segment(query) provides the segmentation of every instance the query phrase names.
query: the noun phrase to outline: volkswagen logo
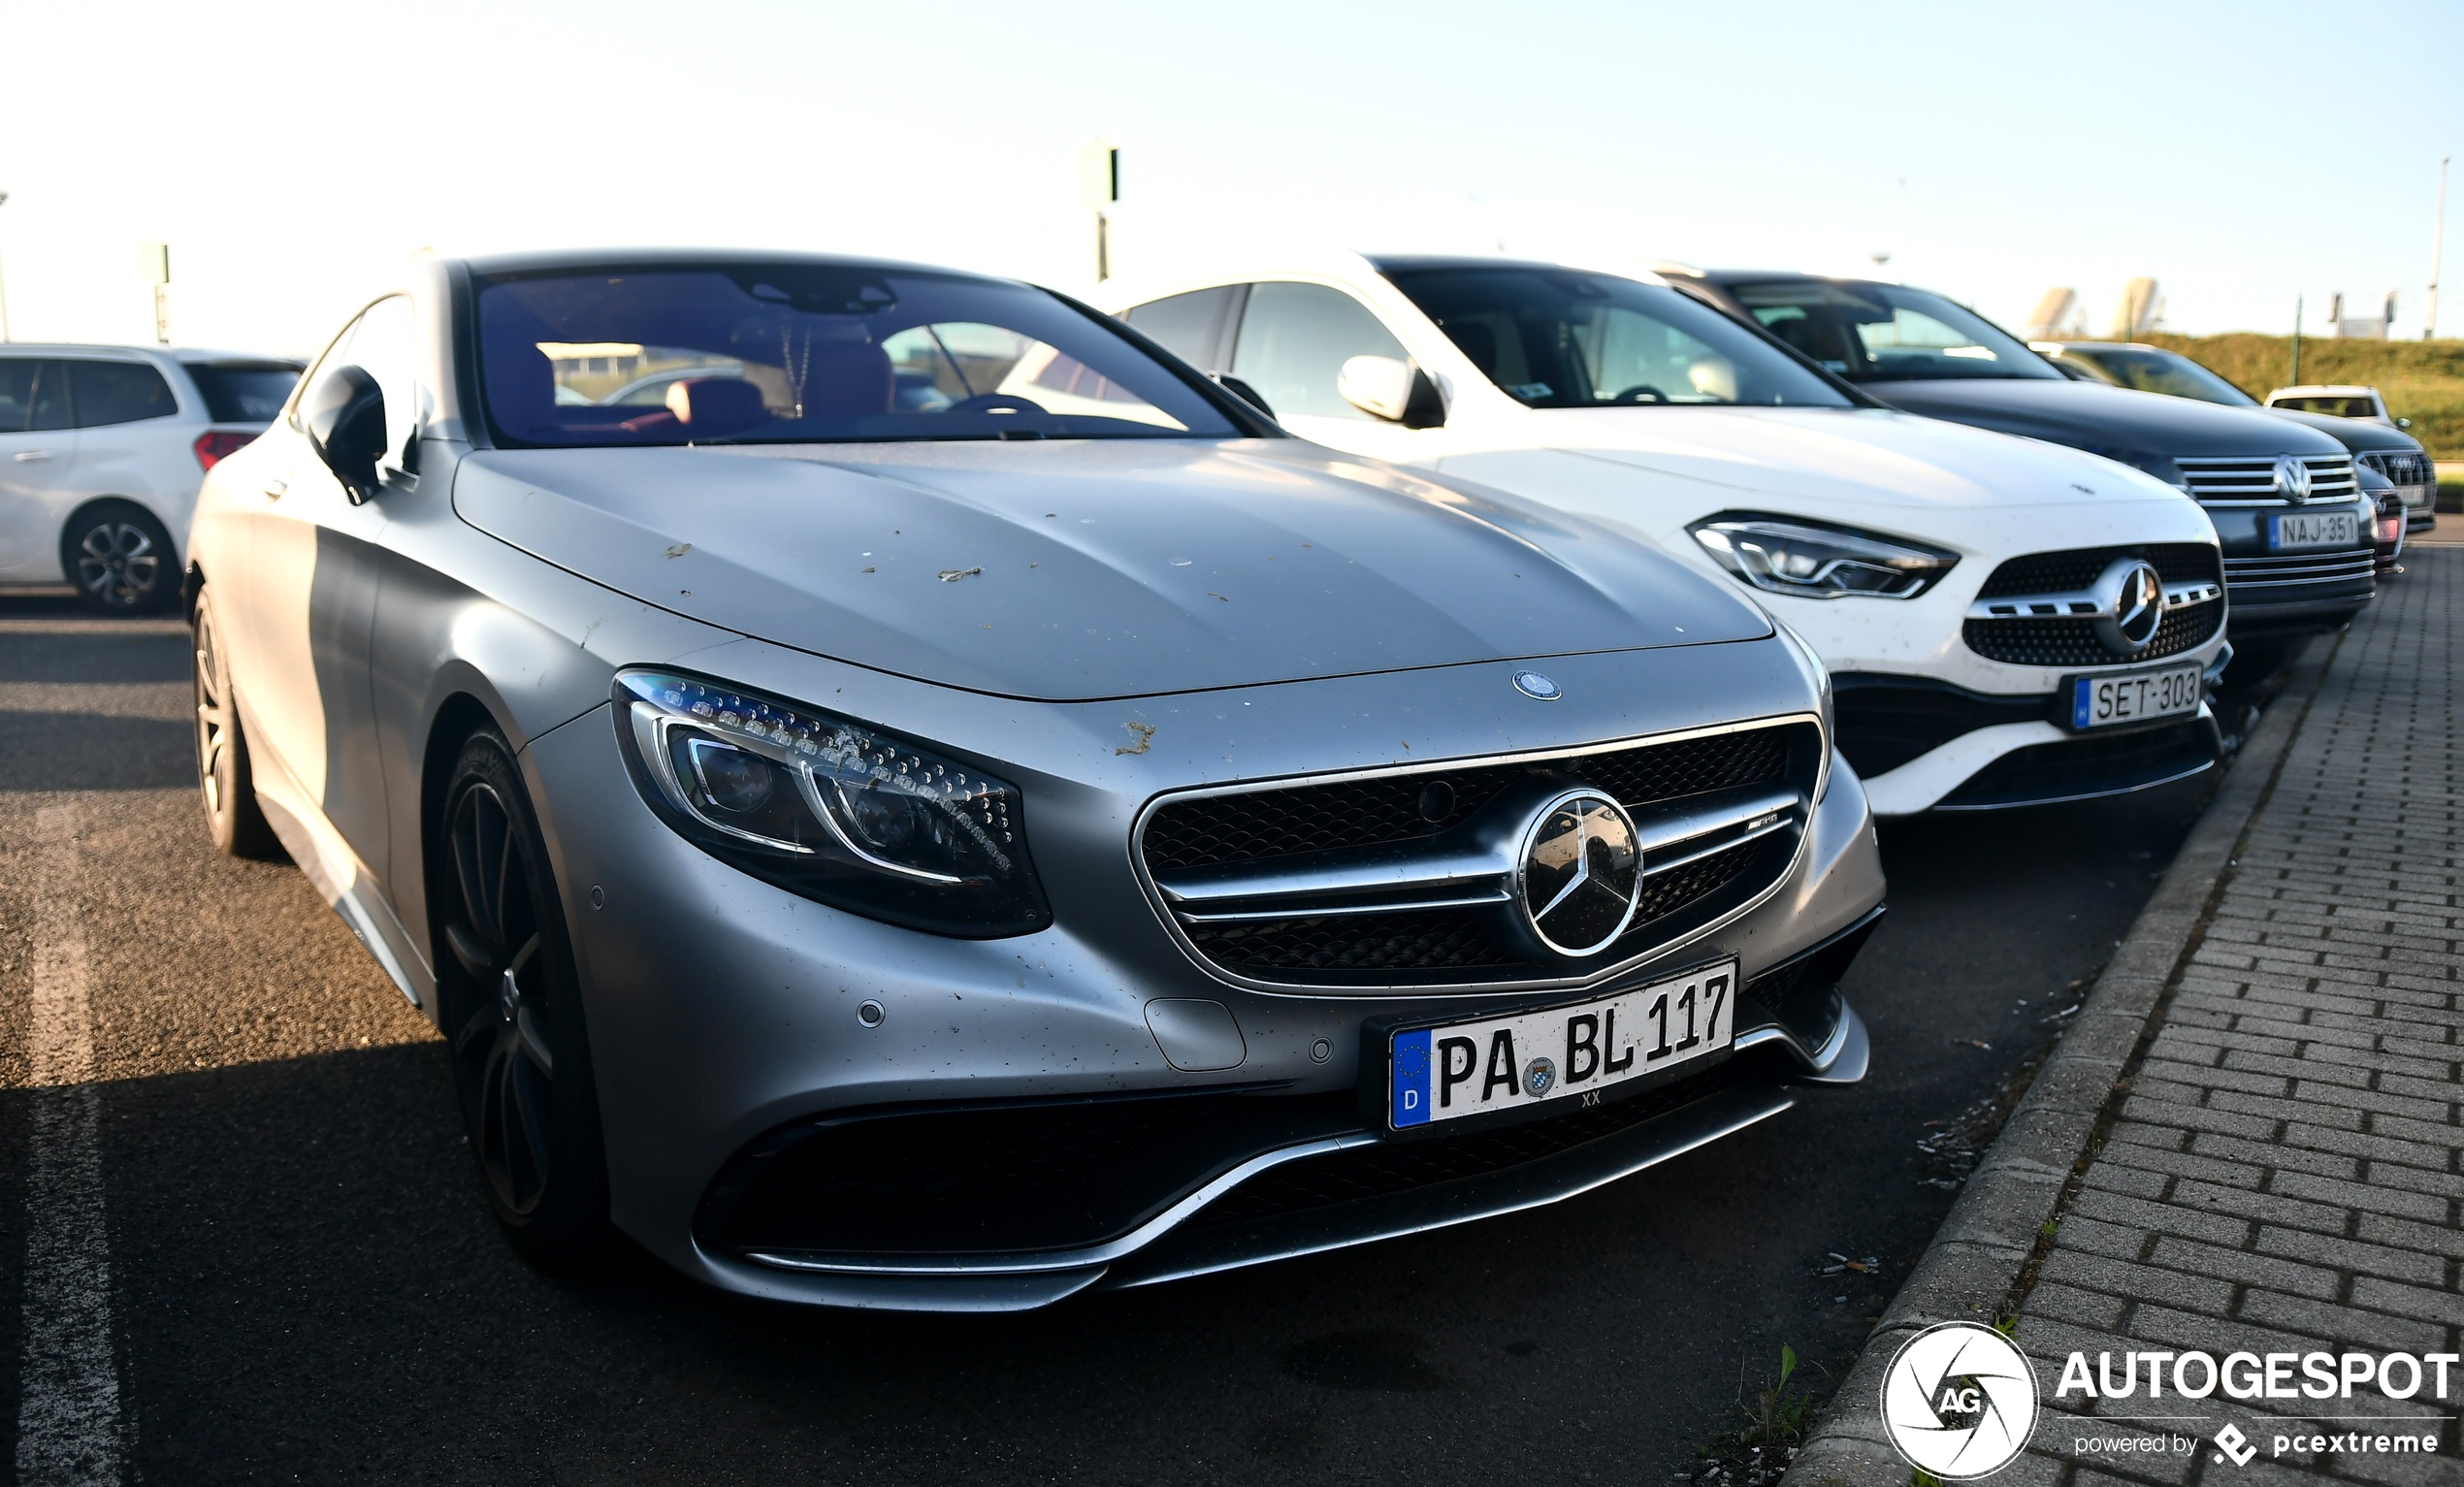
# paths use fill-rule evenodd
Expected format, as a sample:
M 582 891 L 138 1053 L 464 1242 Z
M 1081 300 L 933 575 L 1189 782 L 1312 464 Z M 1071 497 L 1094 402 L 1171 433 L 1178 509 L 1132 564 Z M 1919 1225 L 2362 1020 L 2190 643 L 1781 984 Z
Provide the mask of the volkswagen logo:
M 2308 499 L 2311 489 L 2311 472 L 2306 463 L 2294 456 L 2286 455 L 2278 457 L 2275 467 L 2274 487 L 2290 501 L 2301 502 Z
M 1525 695 L 1540 700 L 1557 700 L 1563 695 L 1560 686 L 1546 675 L 1531 670 L 1517 670 L 1512 675 L 1512 685 Z
M 1625 931 L 1640 896 L 1642 857 L 1634 823 L 1617 801 L 1594 790 L 1576 789 L 1560 793 L 1538 810 L 1525 829 L 1517 861 L 1517 894 L 1527 925 L 1548 951 L 1566 957 L 1584 957 L 1605 951 Z
M 2162 623 L 2165 598 L 2161 576 L 2152 565 L 2139 559 L 2121 559 L 2109 566 L 2091 590 L 2098 605 L 2092 626 L 2101 643 L 2116 656 L 2125 658 L 2138 655 L 2154 641 Z

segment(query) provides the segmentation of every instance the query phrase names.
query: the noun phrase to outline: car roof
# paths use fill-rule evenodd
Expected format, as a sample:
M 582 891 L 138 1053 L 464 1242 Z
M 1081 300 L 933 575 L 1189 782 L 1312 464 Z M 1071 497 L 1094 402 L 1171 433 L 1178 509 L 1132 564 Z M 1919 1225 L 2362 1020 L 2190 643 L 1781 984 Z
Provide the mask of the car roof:
M 2377 389 L 2369 386 L 2342 384 L 2336 385 L 2306 384 L 2276 388 L 2268 395 L 2272 398 L 2280 396 L 2377 397 Z
M 116 353 L 151 360 L 171 359 L 184 365 L 283 366 L 295 371 L 304 369 L 306 363 L 297 357 L 200 347 L 142 344 L 14 341 L 0 344 L 0 355 L 85 356 L 100 352 Z
M 640 270 L 687 265 L 796 265 L 955 277 L 989 283 L 1014 284 L 1021 281 L 942 266 L 881 258 L 779 250 L 636 247 L 623 248 L 551 250 L 471 256 L 458 261 L 472 274 L 484 276 L 520 275 L 553 273 Z
M 1722 286 L 1750 282 L 1798 280 L 1884 286 L 1888 282 L 1857 275 L 1825 275 L 1794 270 L 1708 269 L 1698 271 L 1697 276 Z M 1888 287 L 1905 287 L 1897 284 L 1887 284 Z

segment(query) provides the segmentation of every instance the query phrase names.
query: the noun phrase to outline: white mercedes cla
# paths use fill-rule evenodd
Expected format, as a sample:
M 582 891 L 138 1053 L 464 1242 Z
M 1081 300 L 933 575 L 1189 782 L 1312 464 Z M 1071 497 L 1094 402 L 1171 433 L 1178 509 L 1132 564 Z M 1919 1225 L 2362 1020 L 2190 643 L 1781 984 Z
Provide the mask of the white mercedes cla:
M 1104 306 L 1308 439 L 1355 454 L 1432 469 L 1589 516 L 1735 579 L 1811 644 L 1835 676 L 1839 745 L 1882 816 L 2043 804 L 2147 789 L 2207 770 L 2221 752 L 2207 695 L 2228 654 L 2219 539 L 2199 505 L 2152 476 L 2091 454 L 1889 410 L 1759 333 L 1684 297 L 1662 281 L 1491 258 L 1366 258 L 1345 253 L 1308 263 L 1112 287 Z

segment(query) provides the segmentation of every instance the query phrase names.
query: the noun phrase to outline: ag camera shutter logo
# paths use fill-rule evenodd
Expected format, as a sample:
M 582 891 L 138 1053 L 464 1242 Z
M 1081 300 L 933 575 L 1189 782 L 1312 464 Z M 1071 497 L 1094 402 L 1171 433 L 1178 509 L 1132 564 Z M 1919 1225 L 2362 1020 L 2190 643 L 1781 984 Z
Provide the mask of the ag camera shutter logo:
M 1914 1467 L 1943 1480 L 1966 1480 L 1990 1475 L 2015 1461 L 2031 1438 L 2039 1407 L 2036 1376 L 2027 1357 L 2001 1334 L 1967 1322 L 1948 1322 L 1926 1329 L 1902 1343 L 1887 1367 L 1880 1399 L 1881 1421 L 1896 1449 Z

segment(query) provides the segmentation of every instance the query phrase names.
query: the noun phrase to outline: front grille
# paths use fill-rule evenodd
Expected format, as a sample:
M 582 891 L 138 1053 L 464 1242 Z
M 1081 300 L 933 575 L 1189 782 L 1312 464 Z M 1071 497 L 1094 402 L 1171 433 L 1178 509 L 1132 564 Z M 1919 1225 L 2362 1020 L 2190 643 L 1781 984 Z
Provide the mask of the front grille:
M 2374 569 L 2374 555 L 2369 548 L 2318 553 L 2271 554 L 2263 557 L 2230 558 L 2225 559 L 2226 581 L 2231 592 L 2313 584 L 2339 584 L 2370 579 Z
M 2287 495 L 2277 486 L 2277 456 L 2186 457 L 2177 460 L 2191 495 L 2204 503 L 2244 505 L 2289 503 Z M 2358 489 L 2350 455 L 2308 455 L 2295 457 L 2310 469 L 2310 501 L 2334 501 L 2351 497 Z
M 1263 980 L 1315 979 L 1318 973 L 1468 971 L 1502 968 L 1540 974 L 1495 938 L 1482 917 L 1469 910 L 1442 910 L 1401 914 L 1326 916 L 1233 924 L 1192 924 L 1187 931 L 1200 952 L 1217 964 Z M 1645 880 L 1634 925 L 1601 961 L 1608 965 L 1647 947 L 1660 934 L 1656 922 L 1728 887 L 1753 860 L 1761 846 L 1749 842 Z
M 1446 842 L 1432 842 L 1514 788 L 1588 786 L 1639 812 L 1717 792 L 1793 787 L 1809 803 L 1825 748 L 1818 727 L 1801 722 L 1557 758 L 1460 766 L 1164 801 L 1150 814 L 1139 844 L 1148 872 L 1170 887 L 1170 875 L 1236 868 L 1308 853 L 1342 855 L 1361 848 L 1445 853 Z M 1589 968 L 1605 971 L 1748 902 L 1770 885 L 1794 858 L 1802 823 L 1733 843 L 1701 836 L 1702 856 L 1649 872 L 1631 926 L 1611 947 L 1576 965 L 1541 965 L 1512 939 L 1511 903 L 1438 905 L 1330 914 L 1340 904 L 1320 898 L 1259 904 L 1274 918 L 1207 917 L 1183 899 L 1168 899 L 1189 949 L 1204 962 L 1243 979 L 1284 985 L 1334 987 L 1435 986 L 1576 978 Z
M 1256 1092 L 1203 1092 L 851 1112 L 790 1124 L 753 1142 L 726 1164 L 696 1215 L 696 1233 L 704 1243 L 730 1250 L 854 1253 L 989 1252 L 1062 1248 L 1093 1244 L 1123 1234 L 1217 1176 L 1261 1152 L 1360 1128 L 1360 1116 L 1351 1091 L 1307 1096 Z
M 1590 1108 L 1460 1135 L 1353 1148 L 1268 1169 L 1204 1209 L 1189 1223 L 1193 1229 L 1266 1219 L 1406 1192 L 1456 1180 L 1487 1176 L 1556 1155 L 1679 1109 L 1734 1082 L 1738 1072 L 1733 1060 L 1638 1095 Z
M 1939 810 L 1974 810 L 2063 801 L 2141 789 L 2196 774 L 2214 763 L 2217 738 L 2212 726 L 2200 719 L 2166 727 L 2043 744 L 2014 751 L 1994 761 L 1937 804 Z
M 2215 635 L 2224 620 L 2225 604 L 2218 599 L 2167 612 L 2148 648 L 2130 657 L 2118 657 L 2094 634 L 2092 618 L 1969 619 L 1963 626 L 1963 638 L 1970 649 L 1990 660 L 2023 665 L 2074 668 L 2107 666 L 2158 660 L 2197 648 Z
M 1406 842 L 1430 837 L 1468 819 L 1505 790 L 1536 773 L 1535 764 L 1473 765 L 1458 768 L 1205 797 L 1170 804 L 1156 813 L 1146 827 L 1142 848 L 1151 872 L 1253 861 L 1303 852 Z M 1546 761 L 1547 768 L 1607 792 L 1630 809 L 1715 790 L 1778 780 L 1786 770 L 1788 742 L 1781 729 L 1762 729 Z M 1423 814 L 1422 803 L 1434 787 L 1443 787 L 1451 806 L 1435 816 Z
M 2407 451 L 2371 451 L 2357 456 L 2358 462 L 2374 469 L 2398 488 L 2401 499 L 2406 506 L 2420 507 L 2428 505 L 2435 492 L 2436 478 L 2434 463 L 2426 453 Z
M 2143 558 L 2150 562 L 2167 584 L 2221 581 L 2218 547 L 2207 543 L 2168 543 L 2035 553 L 2005 561 L 1993 571 L 1980 591 L 1979 599 L 2086 590 L 2117 559 Z

